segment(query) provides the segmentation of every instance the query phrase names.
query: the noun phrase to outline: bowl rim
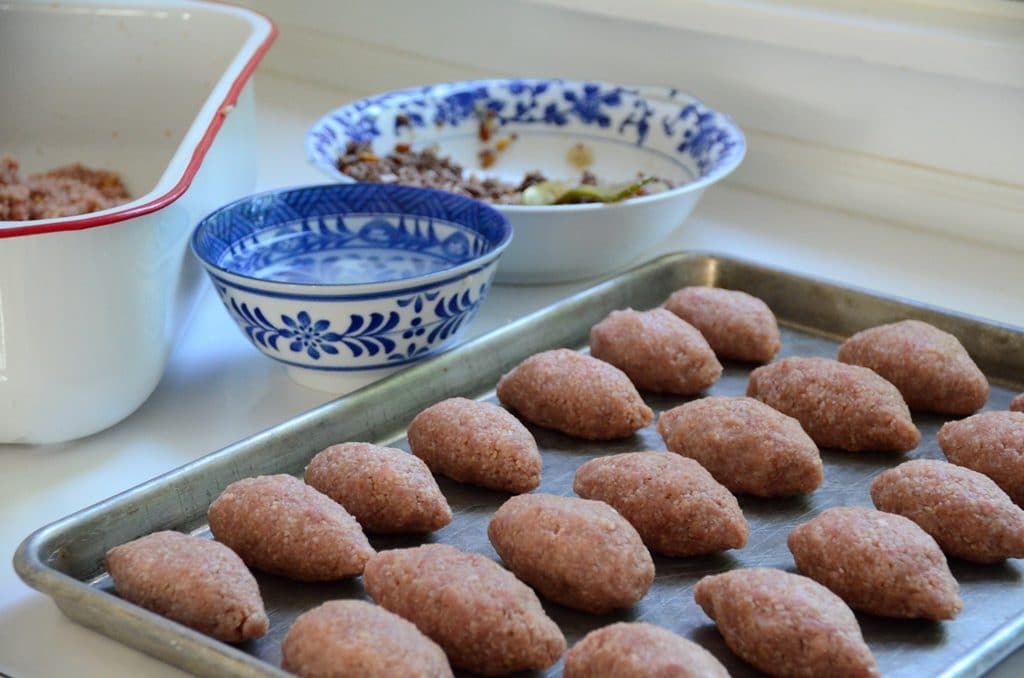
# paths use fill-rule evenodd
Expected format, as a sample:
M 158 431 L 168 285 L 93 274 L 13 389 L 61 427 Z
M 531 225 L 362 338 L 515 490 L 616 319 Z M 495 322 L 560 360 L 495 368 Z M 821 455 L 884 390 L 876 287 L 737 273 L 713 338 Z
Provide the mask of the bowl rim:
M 489 265 L 500 256 L 512 241 L 514 230 L 509 218 L 489 204 L 468 197 L 428 188 L 393 184 L 365 184 L 332 182 L 324 184 L 303 185 L 272 189 L 247 195 L 219 207 L 200 219 L 189 238 L 190 248 L 195 256 L 211 275 L 229 282 L 232 286 L 255 294 L 270 295 L 281 298 L 314 298 L 322 300 L 354 300 L 374 297 L 378 294 L 400 290 L 412 293 L 463 278 Z M 345 192 L 357 186 L 378 186 L 384 192 L 399 190 L 404 192 L 438 194 L 448 200 L 454 198 L 490 213 L 502 229 L 501 237 L 487 253 L 472 257 L 462 263 L 423 275 L 389 280 L 346 283 L 311 283 L 273 280 L 235 272 L 225 268 L 202 253 L 198 243 L 201 234 L 214 217 L 250 202 L 265 198 L 316 190 L 324 190 Z M 304 215 L 302 219 L 317 215 Z
M 316 131 L 337 115 L 359 105 L 365 106 L 375 100 L 383 98 L 396 99 L 407 96 L 422 95 L 424 89 L 437 87 L 468 88 L 515 82 L 534 83 L 539 82 L 577 84 L 590 84 L 635 90 L 640 97 L 664 103 L 696 104 L 719 116 L 737 144 L 727 161 L 716 165 L 708 174 L 666 191 L 611 204 L 589 203 L 562 205 L 513 205 L 484 202 L 501 212 L 539 214 L 552 211 L 562 214 L 600 209 L 613 210 L 668 199 L 701 190 L 731 174 L 745 158 L 747 148 L 746 135 L 729 115 L 711 107 L 689 92 L 668 85 L 630 85 L 599 79 L 520 77 L 505 77 L 437 82 L 428 84 L 385 91 L 351 101 L 322 115 L 307 131 L 304 137 L 304 147 L 308 161 L 324 174 L 343 184 L 360 183 L 343 174 L 316 151 Z

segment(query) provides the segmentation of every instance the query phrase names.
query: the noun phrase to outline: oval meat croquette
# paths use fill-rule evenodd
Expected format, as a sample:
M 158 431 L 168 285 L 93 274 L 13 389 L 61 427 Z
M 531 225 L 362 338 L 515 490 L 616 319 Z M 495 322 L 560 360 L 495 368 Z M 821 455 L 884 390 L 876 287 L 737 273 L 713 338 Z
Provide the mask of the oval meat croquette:
M 460 482 L 500 491 L 515 493 L 527 492 L 539 486 L 542 472 L 542 460 L 533 436 L 512 414 L 494 404 L 461 398 L 451 398 L 435 404 L 418 414 L 407 429 L 407 437 L 412 453 L 424 461 L 431 471 Z
M 943 425 L 937 436 L 940 447 L 949 461 L 976 471 L 989 477 L 1019 505 L 1024 505 L 1024 412 L 994 411 L 980 413 L 958 421 L 950 421 Z
M 659 417 L 657 429 L 670 451 L 697 461 L 731 492 L 765 497 L 786 496 L 812 492 L 823 482 L 823 466 L 818 448 L 796 419 L 786 415 L 753 398 L 735 397 L 705 397 L 668 410 Z
M 588 461 L 578 468 L 575 477 L 574 490 L 580 497 L 606 502 L 630 522 L 650 549 L 667 556 L 680 557 L 705 554 L 743 547 L 747 542 L 749 526 L 735 497 L 694 460 L 663 452 L 635 452 L 601 457 Z
M 303 678 L 450 678 L 453 674 L 443 650 L 408 621 L 384 608 L 359 600 L 336 600 L 327 602 L 299 616 L 289 630 L 282 643 L 282 668 Z
M 919 459 L 907 462 L 879 474 L 871 484 L 871 496 L 877 509 L 904 516 L 912 520 L 933 537 L 945 553 L 973 562 L 994 563 L 1010 558 L 1024 558 L 1024 512 L 987 476 L 964 467 L 938 460 Z
M 329 581 L 358 575 L 374 552 L 357 521 L 341 506 L 325 495 L 294 477 L 282 474 L 243 479 L 229 485 L 208 508 L 209 527 L 216 539 L 230 547 L 251 567 L 299 581 Z
M 1011 411 L 1020 412 L 1024 412 L 1024 393 L 1021 393 L 1012 399 L 1009 408 Z
M 420 547 L 382 551 L 367 564 L 364 574 L 364 587 L 376 603 L 414 623 L 418 629 L 442 647 L 454 667 L 486 675 L 501 675 L 518 671 L 546 668 L 554 664 L 565 650 L 566 641 L 557 625 L 547 617 L 535 593 L 511 573 L 483 555 L 463 552 L 446 544 L 429 544 Z
M 701 392 L 716 382 L 722 374 L 722 367 L 708 343 L 698 330 L 667 310 L 659 309 L 643 312 L 628 309 L 613 312 L 591 329 L 590 338 L 591 355 L 621 369 L 638 389 L 661 393 L 691 395 Z
M 719 359 L 749 362 L 767 362 L 777 354 L 781 346 L 780 336 L 776 318 L 767 305 L 760 299 L 743 292 L 718 288 L 693 286 L 680 289 L 671 295 L 665 304 L 665 308 L 697 328 L 707 340 Z
M 958 586 L 937 543 L 920 527 L 905 517 L 864 507 L 837 507 L 829 509 L 791 531 L 787 541 L 799 571 L 829 588 L 855 609 L 882 616 L 901 618 L 953 619 L 963 607 Z
M 338 502 L 356 519 L 367 532 L 386 534 L 431 532 L 447 525 L 453 519 L 450 507 L 426 464 L 420 459 L 401 450 L 364 443 L 345 443 L 326 448 L 314 457 L 305 470 L 306 483 Z
M 654 413 L 644 402 L 626 374 L 608 363 L 567 349 L 557 349 L 532 355 L 500 379 L 496 392 L 501 402 L 532 423 L 577 437 L 592 440 L 609 440 L 625 438 L 652 422 Z
M 876 661 L 864 641 L 856 618 L 850 609 L 840 598 L 823 586 L 806 577 L 775 569 L 754 568 L 736 570 L 702 578 L 694 588 L 695 600 L 716 624 L 730 649 L 762 672 L 783 678 L 873 678 L 880 675 Z
M 239 556 L 225 545 L 207 539 L 170 531 L 160 531 L 111 549 L 105 556 L 105 563 L 119 597 L 222 641 L 236 643 L 262 637 L 268 630 L 268 620 L 256 581 Z
M 568 678 L 728 678 L 728 672 L 712 654 L 699 645 L 668 630 L 648 623 L 623 623 L 619 622 L 590 632 L 570 649 L 566 656 L 563 677 Z
M 954 415 L 969 415 L 983 407 L 989 396 L 989 382 L 956 337 L 927 323 L 915 320 L 906 320 L 872 328 L 856 333 L 839 346 L 838 357 L 839 361 L 869 368 L 897 387 L 911 410 L 922 410 Z
M 897 388 L 869 369 L 822 358 L 791 357 L 753 370 L 748 383 L 747 394 L 796 419 L 815 443 L 821 447 L 855 451 L 908 451 L 917 446 L 922 436 L 912 420 L 907 406 Z
M 654 578 L 654 563 L 639 534 L 615 509 L 603 502 L 544 494 L 527 494 L 510 498 L 496 511 L 488 527 L 488 536 L 498 554 L 513 573 L 545 597 L 568 607 L 595 614 L 632 606 L 645 595 Z

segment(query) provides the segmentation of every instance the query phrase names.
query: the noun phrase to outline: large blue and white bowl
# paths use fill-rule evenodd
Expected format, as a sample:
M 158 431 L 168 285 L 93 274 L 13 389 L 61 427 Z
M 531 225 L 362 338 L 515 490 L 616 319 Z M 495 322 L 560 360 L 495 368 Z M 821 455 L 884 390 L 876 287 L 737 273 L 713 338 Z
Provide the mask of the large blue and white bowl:
M 444 83 L 395 91 L 353 102 L 323 116 L 309 131 L 305 139 L 306 155 L 316 166 L 338 181 L 353 181 L 335 166 L 348 141 L 371 141 L 376 154 L 389 153 L 397 143 L 410 143 L 414 149 L 435 146 L 471 172 L 517 182 L 529 171 L 540 170 L 553 179 L 575 179 L 581 171 L 567 159 L 569 148 L 581 142 L 594 153 L 592 171 L 605 181 L 631 180 L 640 172 L 669 179 L 678 186 L 672 190 L 612 205 L 494 206 L 511 220 L 517 238 L 502 258 L 498 282 L 535 283 L 580 279 L 613 271 L 652 253 L 653 248 L 684 222 L 707 187 L 728 175 L 740 164 L 746 150 L 744 135 L 727 116 L 711 109 L 689 94 L 666 87 L 636 87 L 594 81 L 519 79 Z M 500 128 L 496 134 L 517 136 L 493 167 L 483 169 L 478 154 L 483 146 L 478 136 L 481 110 L 491 111 Z
M 392 185 L 332 184 L 257 194 L 225 206 L 204 218 L 193 233 L 192 246 L 229 313 L 257 350 L 287 366 L 289 374 L 303 385 L 334 392 L 346 392 L 451 346 L 476 313 L 491 284 L 501 255 L 512 239 L 509 221 L 494 209 L 468 198 L 426 189 Z

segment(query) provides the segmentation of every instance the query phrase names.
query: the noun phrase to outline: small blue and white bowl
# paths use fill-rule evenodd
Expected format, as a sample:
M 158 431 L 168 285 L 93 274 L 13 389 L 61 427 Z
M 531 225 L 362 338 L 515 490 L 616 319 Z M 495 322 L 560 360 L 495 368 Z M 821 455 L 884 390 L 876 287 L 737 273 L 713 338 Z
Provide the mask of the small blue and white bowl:
M 468 198 L 432 190 L 395 185 L 335 184 L 265 192 L 226 205 L 204 218 L 193 233 L 192 246 L 229 313 L 257 350 L 286 365 L 291 378 L 308 387 L 339 393 L 355 389 L 402 367 L 451 347 L 474 316 L 489 290 L 500 256 L 513 238 L 508 220 L 493 208 Z
M 744 135 L 728 116 L 714 110 L 687 93 L 668 87 L 622 85 L 604 82 L 555 79 L 500 79 L 443 83 L 383 93 L 348 104 L 324 115 L 306 134 L 305 149 L 310 162 L 339 182 L 353 181 L 335 166 L 348 141 L 371 142 L 375 154 L 388 154 L 397 143 L 408 143 L 416 150 L 433 146 L 471 172 L 518 183 L 528 171 L 540 170 L 550 179 L 574 180 L 581 172 L 569 158 L 569 149 L 582 143 L 594 154 L 590 169 L 603 181 L 614 182 L 634 180 L 638 172 L 671 180 L 676 188 L 619 203 L 541 206 L 495 205 L 512 222 L 517 239 L 502 258 L 497 281 L 515 283 L 547 283 L 587 278 L 619 269 L 640 258 L 650 256 L 654 247 L 684 222 L 707 187 L 729 175 L 742 161 L 746 147 Z M 498 125 L 493 137 L 517 136 L 492 167 L 481 166 L 479 128 L 482 110 Z

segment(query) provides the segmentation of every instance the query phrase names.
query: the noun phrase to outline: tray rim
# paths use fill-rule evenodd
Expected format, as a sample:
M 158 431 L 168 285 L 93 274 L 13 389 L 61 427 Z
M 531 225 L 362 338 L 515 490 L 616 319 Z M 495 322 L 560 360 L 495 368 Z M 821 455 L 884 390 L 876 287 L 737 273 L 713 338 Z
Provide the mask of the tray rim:
M 166 645 L 169 638 L 190 645 L 197 663 L 206 656 L 232 663 L 241 675 L 289 675 L 279 669 L 227 643 L 222 643 L 155 613 L 108 594 L 49 565 L 44 558 L 48 545 L 55 543 L 78 524 L 103 514 L 108 510 L 174 481 L 186 478 L 242 449 L 259 444 L 261 439 L 272 437 L 277 431 L 301 425 L 302 420 L 314 421 L 349 400 L 372 398 L 388 389 L 399 377 L 403 381 L 416 373 L 436 370 L 438 361 L 452 360 L 477 346 L 498 341 L 504 336 L 517 334 L 527 327 L 558 314 L 562 307 L 588 296 L 595 295 L 625 277 L 687 261 L 723 262 L 769 274 L 796 277 L 806 282 L 854 293 L 971 323 L 1024 336 L 1024 328 L 895 295 L 883 293 L 729 255 L 708 251 L 676 251 L 655 257 L 629 269 L 602 278 L 592 285 L 518 319 L 459 345 L 431 360 L 405 368 L 399 372 L 227 445 L 36 529 L 18 545 L 12 560 L 16 573 L 30 587 L 52 598 L 65 614 L 81 624 L 63 604 L 88 597 L 101 612 L 125 618 L 136 624 L 154 626 L 162 634 L 158 641 Z M 1024 614 L 1023 610 L 968 650 L 939 676 L 943 678 L 972 678 L 982 675 L 1024 644 Z M 118 642 L 166 661 L 159 655 L 123 642 L 115 636 L 108 636 Z

